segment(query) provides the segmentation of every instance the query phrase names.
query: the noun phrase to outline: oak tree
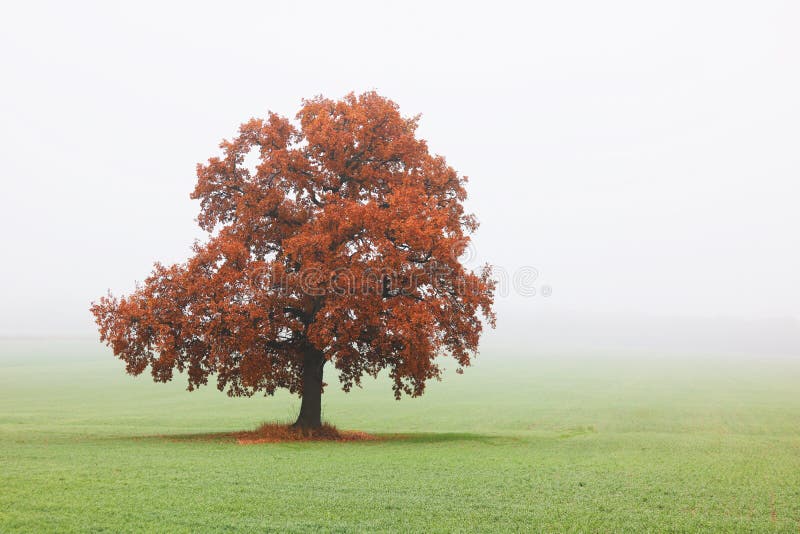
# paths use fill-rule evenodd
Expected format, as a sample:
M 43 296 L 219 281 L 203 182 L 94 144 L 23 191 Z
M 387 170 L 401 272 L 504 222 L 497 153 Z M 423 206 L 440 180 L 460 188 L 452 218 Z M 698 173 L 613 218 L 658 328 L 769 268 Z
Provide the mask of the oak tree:
M 231 396 L 268 394 L 282 387 L 302 397 L 296 427 L 320 427 L 324 366 L 334 366 L 344 391 L 387 368 L 397 397 L 422 395 L 427 380 L 440 377 L 439 355 L 452 356 L 461 372 L 476 353 L 484 322 L 494 326 L 493 285 L 489 265 L 474 273 L 460 262 L 478 222 L 464 210 L 465 180 L 439 156 L 430 154 L 425 141 L 415 137 L 419 117 L 403 118 L 395 103 L 371 91 L 336 101 L 320 97 L 305 101 L 294 122 L 271 112 L 266 119 L 252 119 L 241 126 L 237 137 L 221 143 L 222 155 L 197 166 L 197 185 L 191 197 L 200 201 L 199 225 L 210 234 L 206 243 L 194 245 L 193 256 L 184 263 L 168 266 L 156 264 L 151 275 L 130 295 L 117 298 L 110 293 L 91 305 L 102 339 L 125 364 L 127 372 L 137 376 L 149 367 L 154 381 L 169 382 L 175 371 L 187 373 L 189 391 L 206 384 L 213 375 L 218 388 Z

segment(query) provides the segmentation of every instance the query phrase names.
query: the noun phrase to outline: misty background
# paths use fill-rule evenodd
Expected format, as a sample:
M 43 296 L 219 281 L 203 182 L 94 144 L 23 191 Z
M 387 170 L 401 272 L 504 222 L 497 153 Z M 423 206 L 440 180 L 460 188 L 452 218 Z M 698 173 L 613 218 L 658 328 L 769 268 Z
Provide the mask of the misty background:
M 233 136 L 241 122 L 273 111 L 293 118 L 303 99 L 320 94 L 333 98 L 373 89 L 397 102 L 405 115 L 423 114 L 418 134 L 461 173 L 470 177 L 468 206 L 482 222 L 468 260 L 474 267 L 488 261 L 527 290 L 511 287 L 497 298 L 498 329 L 485 335 L 484 347 L 633 349 L 800 355 L 800 181 L 800 31 L 800 4 L 792 2 L 631 2 L 452 3 L 193 3 L 182 6 L 159 3 L 17 3 L 0 6 L 0 124 L 2 261 L 0 265 L 0 336 L 92 337 L 97 334 L 87 307 L 108 290 L 124 295 L 148 275 L 155 261 L 170 263 L 187 259 L 193 239 L 205 239 L 195 220 L 199 205 L 188 198 L 195 184 L 195 165 L 218 153 L 219 141 Z

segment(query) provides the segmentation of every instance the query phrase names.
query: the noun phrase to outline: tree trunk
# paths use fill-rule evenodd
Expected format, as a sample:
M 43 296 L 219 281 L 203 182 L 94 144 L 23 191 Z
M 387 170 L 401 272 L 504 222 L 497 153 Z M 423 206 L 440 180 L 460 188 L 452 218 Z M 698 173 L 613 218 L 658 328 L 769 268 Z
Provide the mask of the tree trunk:
M 325 360 L 323 353 L 314 347 L 309 347 L 305 352 L 304 357 L 302 381 L 303 379 L 301 408 L 299 415 L 293 427 L 304 429 L 316 429 L 321 427 L 321 403 L 323 368 Z

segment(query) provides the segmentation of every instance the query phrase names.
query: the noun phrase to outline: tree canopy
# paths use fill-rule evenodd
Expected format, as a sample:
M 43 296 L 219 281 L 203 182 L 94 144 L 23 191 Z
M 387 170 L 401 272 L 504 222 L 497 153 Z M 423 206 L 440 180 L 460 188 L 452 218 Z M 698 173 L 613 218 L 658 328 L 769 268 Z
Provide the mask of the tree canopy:
M 422 395 L 427 380 L 441 376 L 437 356 L 450 355 L 462 370 L 476 353 L 484 322 L 494 326 L 493 301 L 494 286 L 489 265 L 474 273 L 459 262 L 478 223 L 464 208 L 466 178 L 459 175 L 442 157 L 430 154 L 426 142 L 416 137 L 418 117 L 403 117 L 395 103 L 373 92 L 333 100 L 320 97 L 304 101 L 295 122 L 273 113 L 244 123 L 234 139 L 221 142 L 222 155 L 197 166 L 197 185 L 191 197 L 200 201 L 199 225 L 210 234 L 206 243 L 196 243 L 189 261 L 171 266 L 156 264 L 152 274 L 130 295 L 118 298 L 110 294 L 91 305 L 101 336 L 132 375 L 149 369 L 155 381 L 168 382 L 176 371 L 187 373 L 189 390 L 205 385 L 214 375 L 217 387 L 231 395 L 273 394 L 280 387 L 305 397 L 322 389 L 322 366 L 332 364 L 345 391 L 360 383 L 361 377 L 389 369 L 395 395 Z

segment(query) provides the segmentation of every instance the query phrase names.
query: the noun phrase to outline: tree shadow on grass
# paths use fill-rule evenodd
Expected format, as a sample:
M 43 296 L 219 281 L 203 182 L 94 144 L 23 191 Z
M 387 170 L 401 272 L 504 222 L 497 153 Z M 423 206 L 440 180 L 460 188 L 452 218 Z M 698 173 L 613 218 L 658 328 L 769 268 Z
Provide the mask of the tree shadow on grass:
M 155 434 L 136 436 L 131 438 L 135 440 L 150 441 L 167 441 L 179 443 L 186 442 L 186 443 L 195 442 L 226 442 L 235 443 L 237 438 L 237 432 L 211 432 L 207 433 Z
M 463 442 L 471 442 L 489 445 L 499 445 L 517 442 L 518 438 L 500 435 L 488 435 L 473 433 L 451 432 L 415 432 L 413 433 L 379 433 L 371 435 L 371 439 L 347 441 L 325 440 L 297 441 L 274 441 L 257 444 L 305 443 L 360 444 L 376 445 L 375 444 L 412 445 L 437 444 Z M 155 435 L 139 436 L 134 439 L 168 441 L 178 443 L 196 443 L 196 442 L 241 444 L 240 439 L 243 432 L 214 432 L 206 433 L 162 434 Z
M 490 435 L 474 433 L 458 432 L 416 432 L 414 433 L 380 434 L 376 435 L 383 441 L 387 441 L 399 444 L 430 444 L 464 442 L 473 442 L 490 445 L 499 445 L 519 441 L 515 437 L 500 435 Z

